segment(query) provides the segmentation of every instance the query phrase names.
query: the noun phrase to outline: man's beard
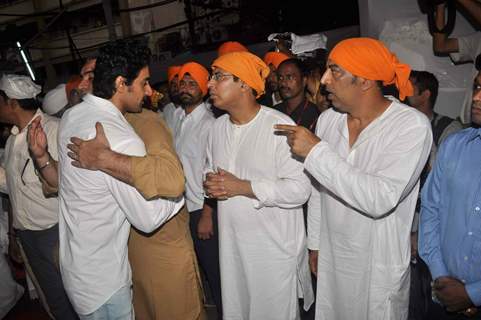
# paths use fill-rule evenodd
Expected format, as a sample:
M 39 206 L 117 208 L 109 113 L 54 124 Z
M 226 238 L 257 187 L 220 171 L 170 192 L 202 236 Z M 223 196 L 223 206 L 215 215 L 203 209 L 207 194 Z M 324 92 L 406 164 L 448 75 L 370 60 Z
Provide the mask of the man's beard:
M 176 105 L 181 105 L 182 103 L 180 97 L 180 95 L 179 94 L 175 94 L 177 95 L 174 95 L 171 97 L 171 101 Z

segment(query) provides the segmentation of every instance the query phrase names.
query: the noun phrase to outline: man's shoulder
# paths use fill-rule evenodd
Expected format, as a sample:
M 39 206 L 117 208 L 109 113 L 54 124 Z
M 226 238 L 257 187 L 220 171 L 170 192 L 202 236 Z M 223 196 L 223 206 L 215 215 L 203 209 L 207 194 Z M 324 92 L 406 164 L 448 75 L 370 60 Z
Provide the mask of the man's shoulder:
M 336 121 L 342 118 L 344 114 L 336 110 L 335 108 L 331 107 L 326 110 L 320 114 L 318 120 L 318 124 L 322 125 L 327 124 L 331 124 Z
M 159 114 L 151 110 L 146 109 L 142 109 L 141 112 L 135 113 L 126 113 L 125 116 L 126 120 L 131 124 L 139 122 L 159 122 L 161 118 Z
M 53 130 L 57 130 L 59 126 L 60 122 L 60 119 L 49 115 L 44 113 L 42 113 L 42 116 L 41 123 L 43 127 L 46 132 Z
M 476 136 L 478 129 L 470 127 L 454 132 L 445 138 L 442 144 L 445 148 L 448 146 L 452 147 L 458 145 L 463 142 L 470 140 L 474 137 Z
M 151 138 L 162 139 L 167 136 L 169 140 L 173 138 L 172 137 L 170 130 L 167 125 L 163 118 L 157 113 L 147 109 L 143 109 L 140 113 L 127 113 L 125 116 L 126 119 L 143 141 L 150 140 Z
M 204 103 L 201 107 L 205 109 L 205 111 L 202 116 L 202 122 L 210 124 L 212 124 L 216 119 L 212 110 L 212 108 L 210 104 L 206 103 Z
M 400 127 L 422 126 L 431 130 L 431 124 L 429 120 L 425 114 L 397 100 L 393 100 L 388 112 L 388 118 L 394 125 L 398 125 Z
M 130 149 L 133 149 L 133 155 L 137 155 L 139 152 L 135 146 L 139 145 L 144 148 L 142 141 L 138 136 L 122 114 L 116 110 L 114 106 L 100 106 L 85 101 L 69 109 L 62 118 L 59 130 L 60 139 L 70 139 L 71 135 L 84 139 L 92 139 L 96 133 L 95 125 L 97 122 L 101 123 L 111 147 L 115 151 L 122 153 L 131 154 Z M 143 155 L 142 150 L 140 151 L 140 155 Z M 129 147 L 130 144 L 132 148 Z
M 264 121 L 275 124 L 277 123 L 290 124 L 295 124 L 293 120 L 287 115 L 284 113 L 276 109 L 269 107 L 266 106 L 262 106 L 260 112 L 264 113 Z

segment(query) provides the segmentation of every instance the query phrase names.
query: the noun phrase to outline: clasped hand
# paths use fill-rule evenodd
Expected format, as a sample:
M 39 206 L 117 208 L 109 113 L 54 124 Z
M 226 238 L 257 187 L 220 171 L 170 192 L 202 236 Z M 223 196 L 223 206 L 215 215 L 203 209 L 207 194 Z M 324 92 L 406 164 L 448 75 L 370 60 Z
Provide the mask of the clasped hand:
M 243 181 L 235 176 L 231 173 L 220 168 L 219 167 L 217 173 L 211 172 L 206 174 L 206 178 L 203 185 L 206 195 L 212 198 L 216 198 L 220 200 L 225 200 L 235 196 L 240 195 L 241 185 Z

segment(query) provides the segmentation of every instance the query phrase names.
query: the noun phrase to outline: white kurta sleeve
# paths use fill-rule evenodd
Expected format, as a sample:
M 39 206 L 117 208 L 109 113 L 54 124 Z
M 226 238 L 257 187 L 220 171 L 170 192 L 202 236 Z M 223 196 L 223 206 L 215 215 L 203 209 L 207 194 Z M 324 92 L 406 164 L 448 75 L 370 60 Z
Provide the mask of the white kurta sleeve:
M 288 145 L 284 137 L 277 137 L 275 142 L 276 146 L 275 150 L 276 154 L 276 164 L 275 162 L 277 177 L 270 179 L 265 178 L 251 179 L 251 187 L 257 199 L 254 205 L 258 209 L 264 206 L 271 207 L 279 207 L 288 209 L 298 207 L 302 205 L 308 200 L 311 190 L 310 180 L 304 172 L 302 164 L 293 158 Z
M 43 124 L 47 139 L 48 145 L 48 150 L 51 157 L 56 161 L 58 161 L 58 148 L 57 139 L 59 122 L 55 119 L 51 119 L 46 123 Z
M 203 172 L 203 181 L 205 181 L 206 174 L 209 173 L 214 172 L 216 171 L 213 163 L 212 156 L 213 135 L 213 128 L 211 127 L 207 133 L 205 152 L 204 156 L 205 156 Z
M 184 204 L 184 198 L 172 199 L 163 199 L 147 200 L 133 187 L 108 175 L 103 175 L 109 189 L 118 204 L 131 224 L 141 231 L 148 233 L 153 231 L 176 214 Z M 112 134 L 117 134 L 119 138 L 117 143 L 111 148 L 117 152 L 130 155 L 141 156 L 145 154 L 145 149 L 144 145 L 124 131 L 119 130 L 107 123 L 103 123 L 107 138 L 110 143 Z
M 322 185 L 354 208 L 371 217 L 378 218 L 392 211 L 403 198 L 407 196 L 416 183 L 429 155 L 432 142 L 432 134 L 427 121 L 422 121 L 411 117 L 410 121 L 392 128 L 393 136 L 385 138 L 391 141 L 379 153 L 371 156 L 377 161 L 376 169 L 370 172 L 363 171 L 349 163 L 346 159 L 342 158 L 326 141 L 319 142 L 311 151 L 305 159 L 305 167 L 312 176 Z
M 176 214 L 180 210 L 184 203 L 184 198 L 174 199 L 164 199 L 146 200 L 135 188 L 112 177 L 106 175 L 105 178 L 110 191 L 131 224 L 141 231 L 148 233 L 153 231 Z
M 312 190 L 311 195 L 309 199 L 308 205 L 307 226 L 307 247 L 312 250 L 319 250 L 320 242 L 321 220 L 321 211 L 320 186 L 318 182 L 313 180 L 312 185 Z

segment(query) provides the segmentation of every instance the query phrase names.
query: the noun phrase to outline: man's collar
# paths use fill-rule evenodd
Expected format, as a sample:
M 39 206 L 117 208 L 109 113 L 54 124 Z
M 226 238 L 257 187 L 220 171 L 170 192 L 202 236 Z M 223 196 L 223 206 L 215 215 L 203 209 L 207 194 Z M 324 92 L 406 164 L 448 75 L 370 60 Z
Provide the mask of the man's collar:
M 199 120 L 205 113 L 207 110 L 205 102 L 202 102 L 202 103 L 195 107 L 193 111 L 189 114 L 185 116 L 195 120 Z M 184 111 L 185 113 L 185 110 Z
M 45 114 L 42 112 L 40 108 L 37 109 L 37 110 L 25 127 L 21 130 L 16 126 L 15 125 L 11 127 L 10 133 L 13 135 L 17 135 L 22 132 L 26 132 L 27 129 L 28 131 L 28 127 L 35 118 L 39 115 L 43 118 Z
M 101 107 L 110 112 L 116 114 L 123 116 L 120 110 L 109 100 L 90 94 L 86 94 L 83 98 L 83 101 L 89 104 Z
M 473 139 L 480 137 L 481 139 L 481 127 L 479 128 L 471 128 L 473 129 L 469 138 L 469 141 L 475 140 Z

